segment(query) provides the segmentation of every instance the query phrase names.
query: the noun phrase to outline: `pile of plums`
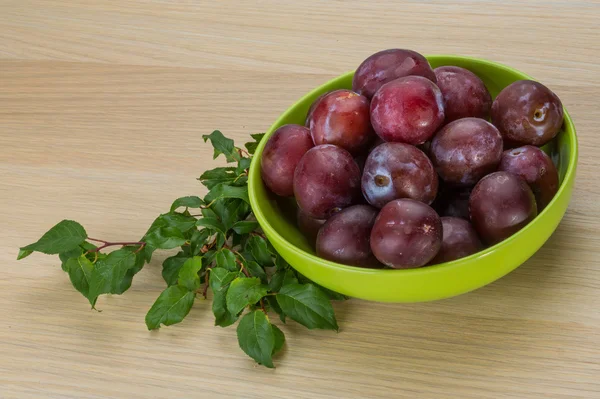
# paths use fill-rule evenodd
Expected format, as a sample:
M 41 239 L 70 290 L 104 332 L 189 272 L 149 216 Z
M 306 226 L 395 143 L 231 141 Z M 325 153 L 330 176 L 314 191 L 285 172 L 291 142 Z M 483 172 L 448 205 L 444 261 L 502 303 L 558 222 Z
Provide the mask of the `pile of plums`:
M 454 260 L 475 253 L 512 235 L 532 220 L 551 200 L 558 190 L 559 180 L 557 170 L 550 157 L 540 148 L 556 136 L 563 124 L 563 107 L 558 97 L 544 85 L 530 80 L 517 81 L 504 88 L 493 101 L 483 81 L 471 71 L 457 66 L 441 66 L 433 70 L 424 56 L 411 50 L 391 49 L 373 54 L 357 68 L 351 90 L 341 89 L 322 94 L 311 106 L 304 126 L 288 124 L 277 129 L 267 142 L 261 160 L 262 177 L 267 187 L 278 196 L 295 197 L 298 207 L 297 226 L 315 246 L 317 256 L 348 265 L 368 267 L 415 268 Z

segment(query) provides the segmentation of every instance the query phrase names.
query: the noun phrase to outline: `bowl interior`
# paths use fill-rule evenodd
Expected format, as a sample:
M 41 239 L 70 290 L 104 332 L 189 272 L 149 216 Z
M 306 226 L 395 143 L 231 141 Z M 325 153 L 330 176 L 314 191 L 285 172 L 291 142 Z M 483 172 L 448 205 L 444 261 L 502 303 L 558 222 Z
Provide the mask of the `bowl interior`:
M 418 269 L 404 270 L 371 270 L 337 264 L 316 257 L 311 246 L 297 228 L 295 222 L 296 206 L 294 198 L 282 199 L 271 194 L 264 185 L 260 176 L 260 158 L 265 144 L 271 134 L 279 127 L 286 124 L 304 124 L 307 111 L 314 100 L 323 93 L 340 88 L 351 89 L 353 73 L 351 72 L 340 76 L 313 90 L 288 109 L 270 128 L 256 151 L 250 172 L 249 181 L 252 206 L 257 219 L 275 247 L 291 265 L 312 279 L 327 287 L 349 295 L 368 299 L 392 301 L 410 301 L 436 299 L 464 292 L 486 284 L 515 268 L 535 252 L 549 236 L 562 217 L 570 196 L 570 184 L 574 178 L 577 153 L 577 146 L 574 125 L 565 110 L 565 122 L 556 140 L 543 148 L 550 154 L 559 171 L 560 185 L 559 191 L 554 199 L 538 217 L 522 230 L 508 239 L 477 254 L 452 262 Z M 369 283 L 369 278 L 373 278 L 372 283 L 380 277 L 401 279 L 405 276 L 404 282 L 419 282 L 421 277 L 429 276 L 440 271 L 445 274 L 470 262 L 476 261 L 519 238 L 526 230 L 537 228 L 546 230 L 538 246 L 530 245 L 531 251 L 516 256 L 496 273 L 489 273 L 461 287 L 418 295 L 387 293 L 376 294 L 385 287 L 368 287 L 364 289 L 347 284 L 336 283 L 334 279 L 362 275 L 364 285 Z M 484 60 L 467 57 L 436 55 L 427 57 L 433 68 L 446 65 L 460 66 L 470 70 L 480 77 L 486 85 L 493 98 L 505 87 L 516 80 L 532 78 L 527 75 L 507 66 Z M 551 210 L 562 194 L 563 201 Z M 548 215 L 543 222 L 544 215 Z

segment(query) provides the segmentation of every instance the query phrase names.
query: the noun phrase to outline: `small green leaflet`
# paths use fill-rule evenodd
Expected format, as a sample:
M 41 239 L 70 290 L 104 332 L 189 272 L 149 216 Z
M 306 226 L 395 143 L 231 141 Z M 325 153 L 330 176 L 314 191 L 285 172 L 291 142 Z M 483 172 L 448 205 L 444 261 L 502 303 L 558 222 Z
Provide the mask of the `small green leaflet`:
M 148 312 L 145 319 L 146 324 L 149 330 L 158 329 L 162 323 L 167 326 L 181 322 L 189 312 L 193 304 L 195 297 L 195 292 L 191 291 L 184 287 L 175 285 L 166 288 L 159 296 Z
M 231 229 L 234 224 L 239 221 L 247 218 L 251 210 L 249 205 L 241 199 L 223 199 L 215 202 L 213 207 L 214 211 L 223 224 L 225 231 Z
M 162 272 L 162 276 L 169 286 L 177 284 L 178 275 L 181 268 L 186 261 L 191 258 L 184 255 L 183 252 L 179 252 L 177 255 L 166 258 L 162 264 L 163 268 Z
M 271 325 L 268 320 L 266 315 L 260 310 L 255 310 L 243 316 L 238 325 L 237 330 L 238 342 L 241 349 L 258 363 L 270 368 L 274 368 L 272 357 L 275 347 L 275 336 Z
M 244 187 L 232 186 L 222 183 L 213 187 L 205 197 L 204 200 L 208 203 L 221 199 L 226 198 L 236 198 L 241 199 L 248 203 L 249 203 L 248 190 L 247 186 Z
M 184 263 L 179 272 L 178 279 L 178 285 L 185 287 L 191 291 L 198 289 L 200 286 L 200 280 L 198 274 L 202 267 L 202 258 L 199 256 L 195 256 L 189 259 Z
M 246 270 L 247 268 L 248 272 L 255 277 L 256 277 L 260 278 L 261 282 L 265 284 L 267 284 L 267 275 L 264 269 L 257 263 L 253 261 L 249 261 L 245 263 Z
M 254 154 L 255 151 L 258 145 L 264 136 L 266 134 L 262 133 L 258 133 L 260 134 L 251 134 L 251 136 L 254 140 L 254 142 L 250 142 L 245 144 L 246 149 L 248 150 L 249 154 Z
M 69 220 L 63 220 L 57 224 L 48 231 L 36 242 L 21 248 L 17 259 L 21 259 L 29 255 L 33 250 L 47 254 L 57 254 L 70 251 L 76 248 L 87 239 L 87 234 L 84 228 L 77 222 Z
M 239 175 L 236 172 L 236 168 L 232 167 L 220 167 L 210 170 L 206 171 L 200 176 L 198 180 L 205 186 L 210 190 L 217 185 L 223 183 L 233 183 Z
M 203 246 L 207 243 L 207 239 L 210 237 L 211 233 L 208 229 L 198 230 L 194 231 L 190 239 L 190 251 L 191 255 L 198 255 L 202 249 Z
M 256 230 L 259 226 L 258 222 L 254 221 L 239 221 L 234 224 L 233 224 L 232 228 L 236 233 L 241 235 L 243 234 L 247 234 Z
M 275 354 L 281 350 L 285 342 L 285 336 L 283 332 L 275 325 L 271 325 L 273 331 L 274 337 L 274 346 L 272 354 L 274 355 Z
M 249 169 L 251 162 L 251 158 L 242 158 L 238 161 L 238 165 L 235 172 L 236 172 L 237 175 L 241 175 L 242 174 L 248 169 Z
M 93 308 L 97 298 L 100 294 L 110 293 L 117 293 L 120 291 L 121 283 L 125 276 L 128 270 L 134 268 L 136 261 L 136 257 L 134 253 L 124 249 L 120 249 L 110 253 L 106 258 L 97 261 L 91 275 L 89 286 L 89 293 L 88 298 Z
M 339 329 L 329 298 L 319 289 L 311 284 L 291 284 L 284 285 L 276 296 L 277 301 L 285 314 L 294 320 L 310 329 L 316 328 L 337 330 Z
M 269 305 L 272 310 L 276 312 L 279 316 L 281 321 L 286 324 L 286 316 L 284 312 L 282 310 L 277 301 L 275 296 L 267 296 L 266 298 Z
M 204 217 L 202 218 L 197 220 L 196 225 L 199 227 L 203 227 L 223 233 L 225 233 L 225 228 L 221 222 L 221 221 L 216 218 L 208 217 Z
M 157 249 L 170 249 L 178 247 L 183 245 L 186 241 L 186 239 L 181 231 L 174 227 L 163 227 L 154 230 L 149 234 L 145 238 L 146 243 L 150 246 Z
M 270 291 L 275 292 L 279 291 L 283 285 L 294 284 L 298 284 L 298 281 L 293 270 L 289 269 L 283 270 L 278 270 L 273 274 L 269 283 L 269 287 Z
M 181 207 L 192 208 L 198 208 L 203 207 L 204 203 L 200 197 L 196 196 L 188 196 L 184 197 L 181 197 L 174 201 L 170 208 L 170 212 L 174 212 L 177 208 Z
M 66 265 L 67 271 L 72 284 L 81 294 L 87 297 L 89 293 L 90 281 L 94 266 L 91 261 L 87 259 L 83 254 L 76 258 L 71 258 L 67 260 Z
M 228 162 L 233 162 L 239 160 L 240 156 L 236 148 L 235 149 L 234 141 L 225 137 L 220 131 L 216 130 L 209 135 L 202 135 L 204 141 L 211 140 L 211 143 L 214 149 L 213 159 L 216 159 L 221 153 L 225 156 Z
M 209 269 L 210 273 L 209 282 L 210 286 L 213 291 L 218 291 L 222 289 L 228 285 L 232 281 L 239 276 L 239 272 L 232 272 L 220 267 L 216 267 Z
M 217 267 L 223 268 L 232 271 L 238 271 L 239 269 L 236 263 L 236 257 L 234 253 L 228 249 L 221 249 L 216 255 L 216 263 Z
M 229 326 L 233 324 L 238 320 L 238 315 L 230 313 L 227 309 L 226 301 L 227 289 L 228 287 L 220 290 L 213 291 L 213 297 L 212 310 L 215 317 L 215 326 L 225 327 Z
M 264 238 L 260 236 L 256 235 L 252 235 L 248 240 L 246 244 L 247 251 L 249 249 L 254 258 L 259 263 L 266 266 L 272 266 L 273 264 L 272 255 Z
M 227 308 L 231 314 L 237 314 L 243 310 L 246 306 L 255 304 L 263 297 L 267 294 L 268 288 L 264 285 L 262 285 L 260 279 L 255 277 L 255 278 L 238 277 L 231 282 L 226 298 Z

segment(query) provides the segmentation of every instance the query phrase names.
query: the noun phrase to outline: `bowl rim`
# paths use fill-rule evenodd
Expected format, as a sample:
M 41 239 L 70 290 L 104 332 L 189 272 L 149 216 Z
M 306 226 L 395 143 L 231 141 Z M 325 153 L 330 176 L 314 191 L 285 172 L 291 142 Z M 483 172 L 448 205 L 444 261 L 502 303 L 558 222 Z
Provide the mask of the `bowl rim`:
M 328 86 L 341 80 L 346 80 L 353 75 L 355 71 L 350 71 L 336 77 L 313 89 L 299 99 L 285 110 L 268 129 L 256 149 L 250 166 L 248 183 L 250 203 L 254 214 L 261 227 L 269 237 L 273 237 L 278 240 L 298 256 L 316 263 L 323 267 L 339 271 L 368 274 L 370 275 L 391 273 L 409 275 L 426 275 L 444 269 L 460 268 L 464 262 L 482 258 L 518 239 L 528 229 L 534 228 L 535 224 L 543 217 L 558 200 L 559 196 L 567 189 L 568 182 L 574 178 L 578 157 L 578 142 L 574 124 L 563 103 L 565 132 L 569 135 L 572 143 L 566 172 L 557 192 L 547 206 L 529 223 L 515 234 L 496 244 L 474 254 L 452 261 L 419 268 L 407 269 L 370 269 L 341 264 L 321 258 L 298 247 L 287 240 L 273 228 L 264 215 L 254 186 L 261 181 L 260 160 L 265 146 L 268 139 L 287 117 L 292 113 L 296 107 L 310 99 L 317 96 L 324 86 Z M 474 57 L 445 54 L 437 54 L 433 55 L 425 55 L 428 61 L 449 59 L 472 63 L 476 63 L 516 74 L 525 79 L 536 80 L 530 76 L 516 69 L 497 62 Z

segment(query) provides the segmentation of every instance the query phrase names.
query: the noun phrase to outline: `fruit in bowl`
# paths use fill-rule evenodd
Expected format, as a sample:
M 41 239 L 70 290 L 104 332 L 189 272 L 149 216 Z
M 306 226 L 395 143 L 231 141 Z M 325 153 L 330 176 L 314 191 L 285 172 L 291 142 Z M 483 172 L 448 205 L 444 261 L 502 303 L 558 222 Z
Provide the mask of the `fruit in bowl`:
M 298 271 L 325 287 L 350 296 L 379 301 L 402 302 L 434 300 L 464 293 L 489 283 L 516 268 L 539 249 L 555 229 L 566 210 L 572 190 L 577 158 L 577 146 L 574 125 L 553 91 L 518 71 L 486 60 L 454 56 L 422 56 L 412 51 L 396 49 L 377 53 L 365 60 L 355 74 L 345 74 L 312 91 L 288 110 L 273 125 L 257 149 L 249 177 L 250 198 L 256 218 L 277 251 Z M 278 128 L 289 123 L 303 127 L 306 120 L 315 146 L 302 154 L 292 180 L 295 197 L 282 198 L 270 190 L 261 170 L 262 160 Z M 269 157 L 289 164 L 286 153 L 269 152 Z M 296 204 L 299 209 L 291 213 L 281 202 Z M 300 143 L 293 153 L 302 152 Z M 370 100 L 369 115 L 364 114 Z

